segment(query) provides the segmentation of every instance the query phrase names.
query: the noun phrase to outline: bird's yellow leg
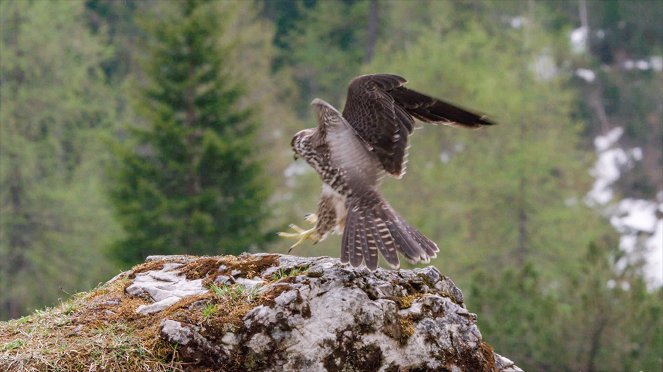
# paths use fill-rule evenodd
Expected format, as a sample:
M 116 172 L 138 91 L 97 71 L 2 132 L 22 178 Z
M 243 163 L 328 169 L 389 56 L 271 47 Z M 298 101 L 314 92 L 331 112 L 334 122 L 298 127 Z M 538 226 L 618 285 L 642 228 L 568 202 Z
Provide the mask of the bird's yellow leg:
M 315 213 L 309 213 L 305 215 L 305 220 L 314 225 L 317 223 L 318 217 Z
M 316 231 L 315 226 L 310 229 L 306 230 L 294 224 L 290 224 L 289 227 L 295 232 L 279 232 L 278 234 L 280 237 L 297 239 L 297 241 L 289 248 L 288 253 L 290 253 L 292 249 L 302 244 L 307 240 L 313 240 L 315 245 L 319 241 L 319 237 Z M 315 225 L 317 221 L 317 215 L 313 214 L 308 214 L 304 217 L 308 222 Z

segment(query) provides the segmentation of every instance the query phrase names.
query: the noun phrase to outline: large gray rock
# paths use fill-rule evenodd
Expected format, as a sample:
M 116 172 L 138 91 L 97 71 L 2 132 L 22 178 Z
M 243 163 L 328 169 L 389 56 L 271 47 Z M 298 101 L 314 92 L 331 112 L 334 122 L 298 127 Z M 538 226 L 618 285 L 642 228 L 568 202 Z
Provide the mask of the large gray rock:
M 239 261 L 246 260 L 252 264 L 243 269 L 240 264 L 226 265 L 220 259 L 213 270 L 206 266 L 205 278 L 189 279 L 179 271 L 195 263 L 196 258 L 180 256 L 150 257 L 150 261 L 165 261 L 161 268 L 137 274 L 126 290 L 127 294 L 149 296 L 156 306 L 143 305 L 135 310 L 140 313 L 165 313 L 174 300 L 199 295 L 207 290 L 202 281 L 231 289 L 227 296 L 239 295 L 248 307 L 235 322 L 228 321 L 228 314 L 237 313 L 238 299 L 221 301 L 216 316 L 193 322 L 190 317 L 164 316 L 160 323 L 161 338 L 178 346 L 180 357 L 196 366 L 233 370 L 295 371 L 401 371 L 405 370 L 456 371 L 521 371 L 511 361 L 494 353 L 489 345 L 483 341 L 476 323 L 476 315 L 465 309 L 462 292 L 450 280 L 433 267 L 409 270 L 388 270 L 382 269 L 372 272 L 364 268 L 353 268 L 329 257 L 308 258 L 280 255 L 258 254 L 240 256 Z M 202 309 L 211 299 L 203 299 L 191 303 L 189 309 Z

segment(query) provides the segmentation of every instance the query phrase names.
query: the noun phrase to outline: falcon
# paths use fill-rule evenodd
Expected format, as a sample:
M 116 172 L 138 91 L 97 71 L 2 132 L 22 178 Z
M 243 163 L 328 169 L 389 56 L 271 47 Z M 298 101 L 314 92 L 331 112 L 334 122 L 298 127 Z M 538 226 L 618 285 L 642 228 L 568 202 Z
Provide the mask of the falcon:
M 323 183 L 317 214 L 309 214 L 305 219 L 315 226 L 307 231 L 295 225 L 289 225 L 294 232 L 280 232 L 279 236 L 298 239 L 291 249 L 310 239 L 315 243 L 323 240 L 331 233 L 342 234 L 341 261 L 356 267 L 364 264 L 371 270 L 378 268 L 378 251 L 392 268 L 400 268 L 398 252 L 412 263 L 429 262 L 439 250 L 436 244 L 406 222 L 395 211 L 378 191 L 380 180 L 386 174 L 400 179 L 405 173 L 408 151 L 408 136 L 413 132 L 415 119 L 428 123 L 467 128 L 475 128 L 495 124 L 484 116 L 404 87 L 407 79 L 393 74 L 361 75 L 350 82 L 344 109 L 342 113 L 323 100 L 316 98 L 311 103 L 317 115 L 317 127 L 303 130 L 294 135 L 290 143 L 296 158 L 303 158 L 319 175 Z

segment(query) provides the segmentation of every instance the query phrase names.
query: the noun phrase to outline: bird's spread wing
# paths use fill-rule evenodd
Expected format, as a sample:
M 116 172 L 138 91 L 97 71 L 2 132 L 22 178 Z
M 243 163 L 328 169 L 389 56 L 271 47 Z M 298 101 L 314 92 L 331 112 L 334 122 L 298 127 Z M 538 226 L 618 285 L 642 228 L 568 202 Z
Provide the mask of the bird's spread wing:
M 414 118 L 427 122 L 470 128 L 494 124 L 480 114 L 476 114 L 459 107 L 404 87 L 406 80 L 401 76 L 389 74 L 376 74 L 357 77 L 349 85 L 343 116 L 356 132 L 371 148 L 386 171 L 393 176 L 400 177 L 404 173 L 407 154 L 407 139 L 414 126 Z
M 317 142 L 316 146 L 323 145 L 328 147 L 330 156 L 330 165 L 337 168 L 339 172 L 348 182 L 352 182 L 355 189 L 375 185 L 383 172 L 378 159 L 372 152 L 372 146 L 357 133 L 334 107 L 322 100 L 316 98 L 311 104 L 315 109 L 318 121 Z

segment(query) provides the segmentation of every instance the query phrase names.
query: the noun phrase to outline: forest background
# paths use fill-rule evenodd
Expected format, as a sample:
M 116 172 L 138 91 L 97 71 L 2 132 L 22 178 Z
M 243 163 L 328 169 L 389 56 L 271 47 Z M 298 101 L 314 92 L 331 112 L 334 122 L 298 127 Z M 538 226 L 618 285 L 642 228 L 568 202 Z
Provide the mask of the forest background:
M 0 2 L 0 319 L 14 319 L 93 287 L 152 254 L 236 254 L 246 251 L 286 252 L 291 242 L 275 239 L 275 233 L 315 210 L 321 182 L 303 161 L 293 162 L 289 142 L 294 132 L 316 124 L 308 105 L 317 96 L 341 108 L 349 80 L 360 73 L 391 72 L 405 76 L 412 88 L 489 114 L 500 125 L 480 131 L 428 126 L 414 132 L 407 176 L 402 181 L 386 180 L 382 189 L 397 211 L 440 245 L 440 255 L 431 263 L 459 284 L 487 342 L 527 371 L 663 370 L 663 175 L 662 171 L 663 117 L 663 4 L 659 1 L 526 0 L 520 1 L 272 0 L 240 1 L 4 0 Z M 294 254 L 338 256 L 338 236 L 319 244 L 298 247 Z

